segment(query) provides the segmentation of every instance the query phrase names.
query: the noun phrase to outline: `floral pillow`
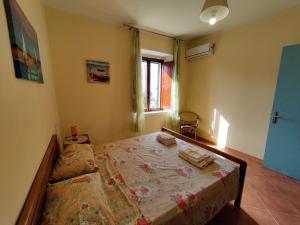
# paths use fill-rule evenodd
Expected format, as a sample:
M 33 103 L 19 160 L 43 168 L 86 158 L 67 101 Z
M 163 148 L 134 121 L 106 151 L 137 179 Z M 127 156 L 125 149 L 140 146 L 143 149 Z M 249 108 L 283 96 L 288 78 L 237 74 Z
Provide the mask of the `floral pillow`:
M 115 220 L 110 208 L 107 206 L 108 202 L 102 187 L 100 175 L 96 171 L 96 173 L 87 174 L 76 177 L 53 184 L 49 184 L 47 190 L 47 195 L 45 209 L 42 218 L 42 225 L 89 225 L 95 224 L 100 225 L 110 225 L 115 224 Z
M 51 181 L 55 182 L 74 177 L 84 174 L 94 172 L 97 168 L 95 163 L 93 151 L 90 145 L 86 144 L 75 144 L 69 146 L 62 152 L 60 154 L 55 165 L 51 178 Z

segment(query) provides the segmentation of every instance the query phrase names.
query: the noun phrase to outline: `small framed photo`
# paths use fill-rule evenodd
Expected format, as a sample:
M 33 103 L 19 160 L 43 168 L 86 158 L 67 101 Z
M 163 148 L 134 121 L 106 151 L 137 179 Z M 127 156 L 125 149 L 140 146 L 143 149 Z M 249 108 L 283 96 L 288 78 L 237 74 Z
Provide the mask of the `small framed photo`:
M 110 79 L 110 67 L 108 62 L 96 61 L 92 60 L 88 60 L 86 61 L 87 69 L 87 76 L 88 82 L 93 83 L 109 83 Z

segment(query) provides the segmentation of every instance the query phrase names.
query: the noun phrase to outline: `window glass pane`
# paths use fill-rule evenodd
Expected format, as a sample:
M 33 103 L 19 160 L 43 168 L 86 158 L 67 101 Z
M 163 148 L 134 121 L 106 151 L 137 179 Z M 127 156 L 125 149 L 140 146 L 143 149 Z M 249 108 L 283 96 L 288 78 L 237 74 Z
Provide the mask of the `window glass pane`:
M 144 107 L 146 110 L 147 94 L 147 90 L 146 92 L 147 88 L 147 62 L 143 61 L 142 64 L 142 90 L 144 101 Z
M 160 107 L 161 81 L 161 64 L 156 62 L 151 62 L 150 65 L 150 108 L 153 109 L 159 109 Z

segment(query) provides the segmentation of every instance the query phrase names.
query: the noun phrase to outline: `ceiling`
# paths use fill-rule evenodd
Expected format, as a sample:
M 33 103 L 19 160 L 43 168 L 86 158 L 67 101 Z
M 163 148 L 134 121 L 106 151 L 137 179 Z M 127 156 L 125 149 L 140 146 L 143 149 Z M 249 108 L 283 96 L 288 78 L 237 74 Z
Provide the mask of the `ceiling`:
M 224 20 L 218 23 L 214 26 L 210 26 L 201 22 L 199 18 L 200 13 L 204 0 L 46 0 L 47 5 L 59 9 L 78 14 L 98 19 L 115 23 L 129 24 L 131 25 L 171 36 L 176 36 L 185 39 L 192 39 L 201 36 L 207 35 L 215 32 L 227 30 L 265 17 L 300 3 L 300 0 L 228 0 L 230 11 L 229 16 Z

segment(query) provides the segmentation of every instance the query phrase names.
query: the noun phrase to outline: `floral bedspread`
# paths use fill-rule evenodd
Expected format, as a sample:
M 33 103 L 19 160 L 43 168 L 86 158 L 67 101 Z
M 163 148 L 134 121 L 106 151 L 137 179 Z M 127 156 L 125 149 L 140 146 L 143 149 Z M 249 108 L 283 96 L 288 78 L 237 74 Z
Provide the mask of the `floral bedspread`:
M 192 225 L 199 225 L 204 224 L 216 214 L 230 201 L 236 198 L 238 190 L 239 173 L 238 166 L 227 160 L 221 157 L 217 156 L 215 162 L 206 168 L 201 170 L 195 167 L 177 156 L 178 150 L 188 148 L 197 149 L 201 148 L 178 139 L 176 139 L 177 144 L 170 147 L 165 146 L 156 141 L 157 132 L 148 135 L 131 138 L 94 147 L 95 158 L 109 200 L 109 204 L 115 213 L 118 213 L 120 224 L 126 224 L 126 220 L 133 221 L 127 218 L 131 215 L 122 214 L 122 207 L 124 207 L 124 202 L 135 209 L 134 211 L 138 210 L 141 217 L 137 220 L 136 224 L 141 225 L 168 225 L 183 225 L 187 224 Z M 120 191 L 118 192 L 114 191 L 117 187 Z

